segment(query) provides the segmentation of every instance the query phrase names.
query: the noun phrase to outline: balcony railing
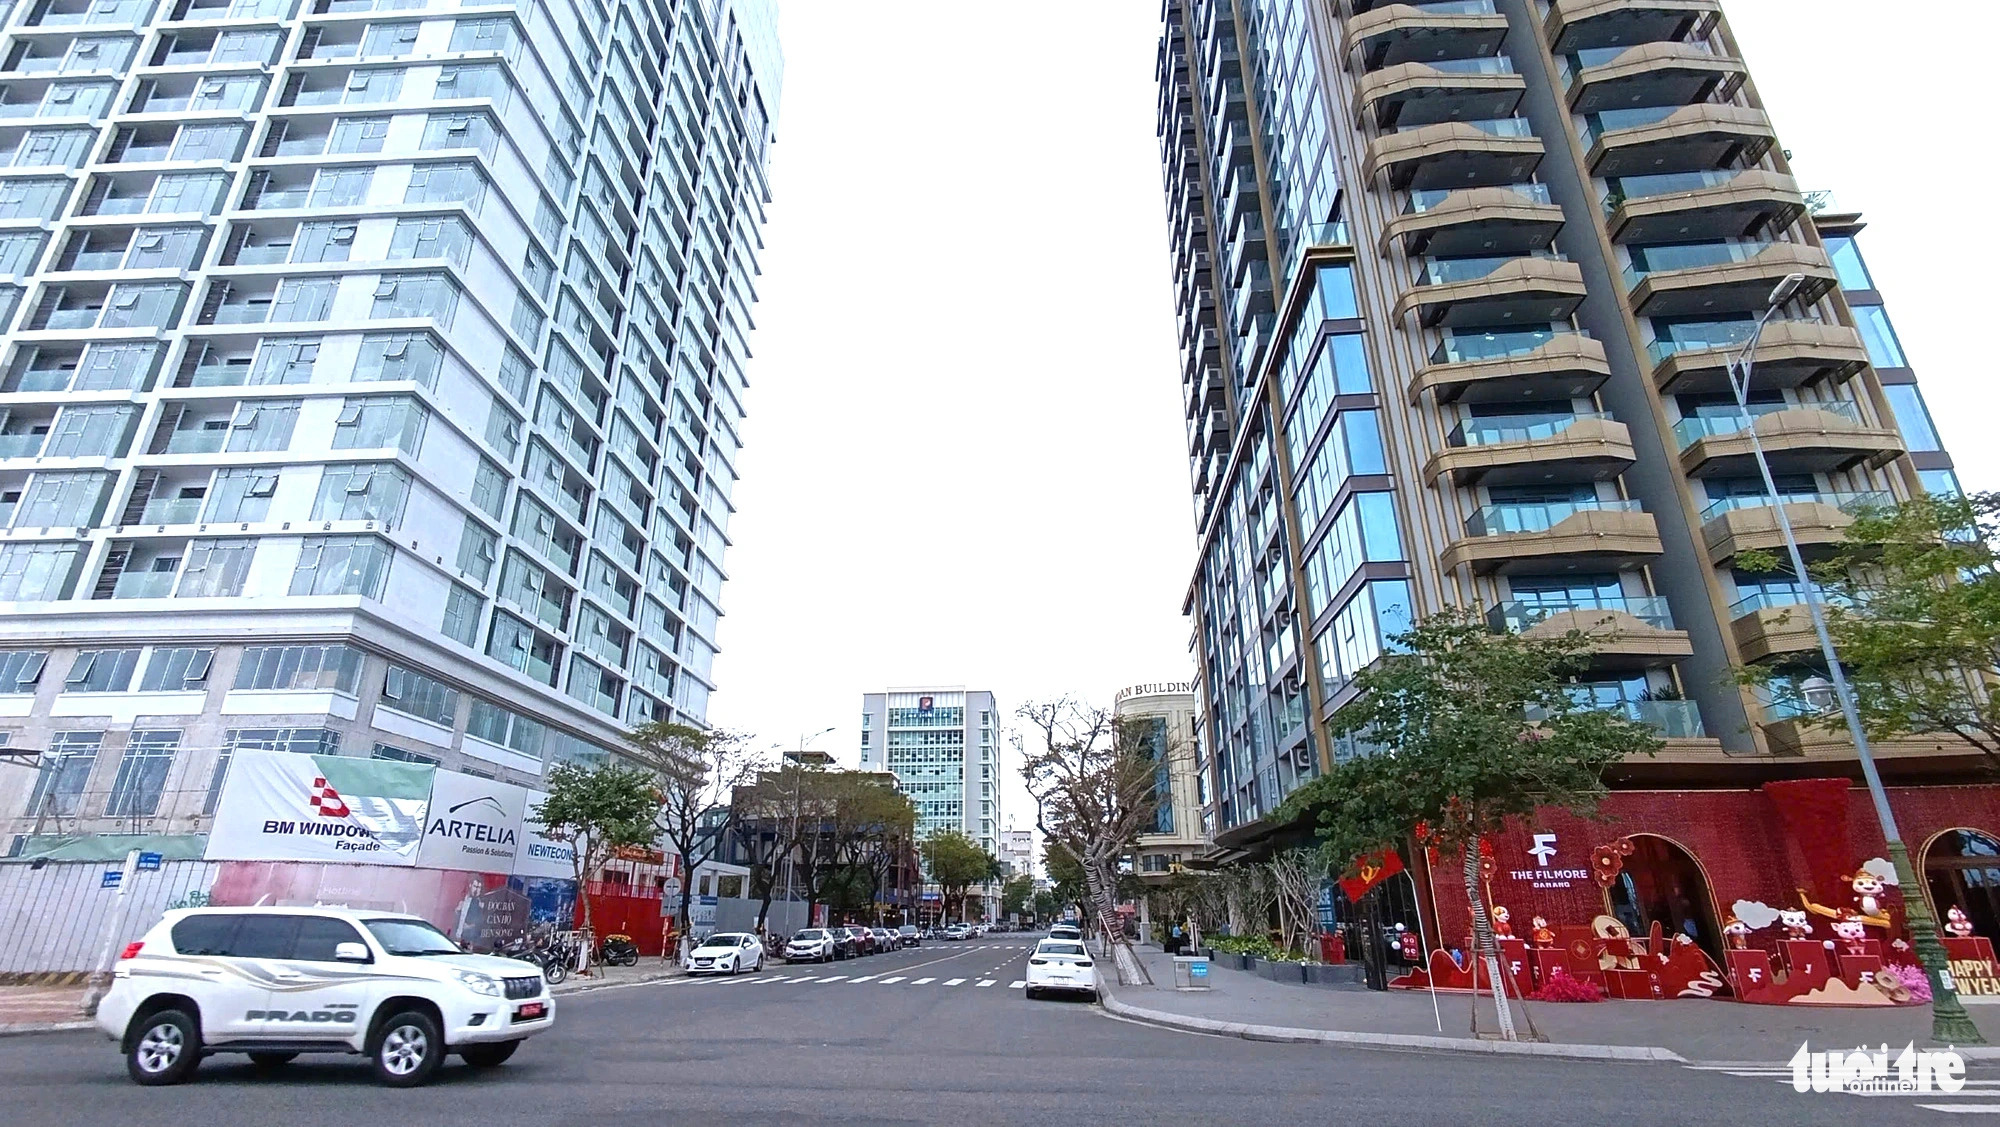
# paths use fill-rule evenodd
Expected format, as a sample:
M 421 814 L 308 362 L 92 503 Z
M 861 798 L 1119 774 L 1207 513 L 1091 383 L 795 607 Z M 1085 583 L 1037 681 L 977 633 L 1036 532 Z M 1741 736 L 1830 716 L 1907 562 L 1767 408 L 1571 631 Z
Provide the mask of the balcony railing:
M 190 498 L 163 498 L 150 501 L 142 511 L 142 523 L 168 525 L 198 523 L 205 498 Z
M 1454 447 L 1481 446 L 1548 439 L 1565 431 L 1581 420 L 1611 418 L 1602 412 L 1586 411 L 1572 413 L 1491 417 L 1464 420 L 1447 437 L 1447 444 Z
M 1733 169 L 1720 171 L 1694 171 L 1623 177 L 1616 180 L 1616 190 L 1608 194 L 1604 202 L 1604 208 L 1607 213 L 1614 212 L 1622 202 L 1674 194 L 1693 192 L 1724 186 L 1739 178 L 1745 170 Z
M 1587 332 L 1566 329 L 1560 330 L 1539 329 L 1489 333 L 1455 337 L 1445 340 L 1434 350 L 1429 359 L 1430 364 L 1474 362 L 1527 354 L 1542 348 L 1560 336 L 1575 335 L 1589 336 Z
M 1482 506 L 1466 519 L 1465 530 L 1469 536 L 1482 536 L 1544 532 L 1572 516 L 1584 511 L 1614 511 L 1641 512 L 1643 508 L 1638 500 L 1605 500 L 1592 498 L 1567 501 L 1532 503 L 1511 503 Z
M 1417 281 L 1417 285 L 1441 285 L 1478 280 L 1524 258 L 1542 258 L 1555 261 L 1566 260 L 1562 254 L 1549 253 L 1533 255 L 1508 255 L 1487 257 L 1425 260 Z
M 9 434 L 0 436 L 0 458 L 33 457 L 39 455 L 46 441 L 47 434 Z
M 216 453 L 222 450 L 229 432 L 225 429 L 193 429 L 177 430 L 170 436 L 165 452 L 171 454 Z
M 1675 630 L 1667 600 L 1659 596 L 1574 595 L 1561 602 L 1540 601 L 1529 603 L 1513 600 L 1497 603 L 1488 611 L 1488 627 L 1498 632 L 1520 632 L 1554 615 L 1574 611 L 1601 610 L 1629 615 L 1652 627 L 1663 630 Z
M 1448 198 L 1465 189 L 1439 189 L 1435 190 L 1418 190 L 1410 192 L 1410 199 L 1404 210 L 1404 214 L 1419 214 L 1433 209 Z M 1509 191 L 1521 197 L 1525 202 L 1548 205 L 1553 203 L 1546 184 L 1538 183 L 1495 186 L 1502 190 Z
M 1741 596 L 1730 604 L 1731 618 L 1740 617 L 1758 611 L 1804 607 L 1805 597 L 1804 589 L 1795 583 L 1759 588 Z M 1817 592 L 1819 601 L 1826 606 L 1850 606 L 1852 601 L 1841 595 L 1821 589 Z
M 1686 106 L 1662 106 L 1604 111 L 1586 116 L 1584 125 L 1579 131 L 1584 150 L 1589 150 L 1598 138 L 1605 133 L 1657 124 Z
M 1681 339 L 1662 339 L 1651 342 L 1648 347 L 1649 356 L 1656 364 L 1677 353 L 1739 347 L 1748 341 L 1755 328 L 1755 321 L 1718 322 L 1700 325 L 1678 325 L 1673 330 Z
M 1617 714 L 1652 728 L 1667 738 L 1695 739 L 1704 737 L 1705 733 L 1696 702 L 1681 700 L 1629 700 L 1597 705 L 1597 710 Z M 1532 722 L 1545 718 L 1541 709 L 1530 707 L 1526 717 Z M 1579 707 L 1592 708 L 1590 700 L 1579 700 Z
M 1465 125 L 1494 136 L 1505 137 L 1525 137 L 1535 135 L 1527 119 L 1516 117 L 1505 118 L 1457 121 L 1449 124 Z M 1397 127 L 1393 132 L 1400 133 L 1432 127 L 1432 122 Z
M 1680 447 L 1684 449 L 1703 438 L 1737 433 L 1745 429 L 1747 422 L 1741 411 L 1726 414 L 1685 418 L 1675 424 L 1674 432 Z M 1812 410 L 1833 414 L 1848 420 L 1858 427 L 1862 424 L 1858 408 L 1854 403 L 1846 401 L 1825 401 L 1827 402 L 1751 404 L 1749 408 L 1751 420 L 1766 415 L 1792 411 Z
M 1879 491 L 1853 492 L 1825 491 L 1780 494 L 1783 503 L 1817 503 L 1830 505 L 1851 514 L 1870 509 L 1883 509 L 1893 506 L 1895 500 L 1890 493 Z M 1768 507 L 1773 503 L 1768 493 L 1745 496 L 1721 498 L 1710 503 L 1702 509 L 1701 518 L 1704 523 L 1736 510 Z
M 171 596 L 176 576 L 173 572 L 127 572 L 119 576 L 115 584 L 112 597 L 117 599 L 136 598 L 166 598 Z

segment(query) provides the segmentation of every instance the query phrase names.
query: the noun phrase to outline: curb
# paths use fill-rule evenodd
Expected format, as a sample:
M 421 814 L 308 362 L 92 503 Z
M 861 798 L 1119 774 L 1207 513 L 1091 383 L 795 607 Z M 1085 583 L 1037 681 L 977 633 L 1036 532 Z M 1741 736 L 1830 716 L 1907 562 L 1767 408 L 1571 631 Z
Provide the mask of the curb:
M 685 976 L 685 972 L 677 972 L 614 982 L 585 982 L 572 988 L 551 987 L 550 992 L 553 997 L 566 997 L 607 990 L 655 984 L 680 978 Z
M 1185 1031 L 1237 1037 L 1246 1040 L 1285 1043 L 1312 1043 L 1394 1051 L 1438 1051 L 1485 1055 L 1516 1055 L 1563 1059 L 1606 1060 L 1657 1063 L 1686 1063 L 1686 1058 L 1664 1047 L 1484 1041 L 1421 1035 L 1381 1034 L 1275 1026 L 1213 1020 L 1146 1009 L 1118 1001 L 1109 990 L 1100 988 L 1099 1005 L 1111 1014 L 1152 1025 Z
M 22 1023 L 0 1025 L 0 1037 L 93 1030 L 97 1027 L 93 1021 L 84 1020 L 62 1022 Z

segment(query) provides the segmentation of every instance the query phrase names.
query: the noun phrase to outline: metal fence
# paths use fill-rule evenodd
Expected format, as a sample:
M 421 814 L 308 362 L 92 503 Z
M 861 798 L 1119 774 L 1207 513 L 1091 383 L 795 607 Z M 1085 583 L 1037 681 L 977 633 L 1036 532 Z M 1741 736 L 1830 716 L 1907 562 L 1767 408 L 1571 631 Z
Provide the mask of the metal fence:
M 220 866 L 208 861 L 166 861 L 157 870 L 136 872 L 120 906 L 119 889 L 106 881 L 106 873 L 120 873 L 123 858 L 115 861 L 24 863 L 0 863 L 0 978 L 87 972 L 94 969 L 108 938 L 116 948 L 140 938 L 168 908 L 203 905 Z

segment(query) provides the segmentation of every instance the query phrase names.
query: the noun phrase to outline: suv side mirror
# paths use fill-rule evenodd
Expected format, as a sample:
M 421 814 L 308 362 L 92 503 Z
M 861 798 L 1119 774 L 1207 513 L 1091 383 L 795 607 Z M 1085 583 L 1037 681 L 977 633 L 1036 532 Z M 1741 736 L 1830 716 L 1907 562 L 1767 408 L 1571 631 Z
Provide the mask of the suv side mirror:
M 348 941 L 337 943 L 334 950 L 334 961 L 365 963 L 372 962 L 372 957 L 367 947 L 359 942 Z

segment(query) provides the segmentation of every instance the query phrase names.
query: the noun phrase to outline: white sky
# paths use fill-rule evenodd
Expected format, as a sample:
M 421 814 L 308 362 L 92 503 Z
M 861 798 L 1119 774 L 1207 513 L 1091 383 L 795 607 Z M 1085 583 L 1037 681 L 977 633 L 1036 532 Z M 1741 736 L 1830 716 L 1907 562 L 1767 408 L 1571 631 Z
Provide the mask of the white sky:
M 1190 677 L 1189 623 L 1179 615 L 1194 553 L 1154 102 L 1155 0 L 1028 0 L 1000 7 L 929 0 L 789 0 L 780 18 L 786 69 L 748 412 L 711 721 L 780 745 L 834 725 L 814 746 L 856 762 L 861 693 L 927 683 L 992 689 L 1009 713 L 1024 700 L 1075 692 L 1105 705 L 1123 684 Z M 1866 213 L 1862 248 L 1967 488 L 2000 489 L 2000 449 L 1976 421 L 1995 401 L 1975 335 L 1955 327 L 1994 323 L 1983 275 L 1996 260 L 1986 91 L 2000 14 L 1992 0 L 1926 0 L 1887 10 L 1878 0 L 1732 0 L 1726 8 L 1804 188 L 1834 188 L 1840 207 Z M 1010 760 L 1003 824 L 1029 826 L 1033 814 Z

